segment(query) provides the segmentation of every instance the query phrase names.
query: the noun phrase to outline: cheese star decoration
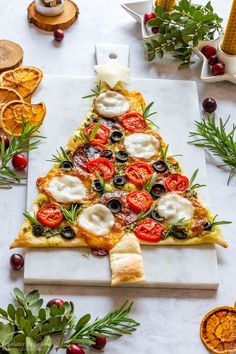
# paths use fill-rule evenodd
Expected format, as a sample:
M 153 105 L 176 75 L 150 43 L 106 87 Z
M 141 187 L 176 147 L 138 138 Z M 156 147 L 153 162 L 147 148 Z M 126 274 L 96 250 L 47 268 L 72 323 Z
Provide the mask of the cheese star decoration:
M 113 59 L 103 65 L 96 65 L 95 68 L 97 74 L 96 79 L 97 82 L 101 81 L 106 83 L 108 84 L 110 88 L 114 88 L 119 82 L 126 84 L 130 84 L 129 75 L 129 70 L 127 67 L 120 64 L 115 60 Z

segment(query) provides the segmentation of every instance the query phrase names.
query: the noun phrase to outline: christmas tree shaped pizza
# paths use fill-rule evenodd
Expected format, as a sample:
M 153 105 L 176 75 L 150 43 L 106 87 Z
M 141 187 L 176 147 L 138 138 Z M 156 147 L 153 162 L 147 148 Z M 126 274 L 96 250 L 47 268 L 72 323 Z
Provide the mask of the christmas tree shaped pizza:
M 110 63 L 96 67 L 98 85 L 90 96 L 94 98 L 92 106 L 82 124 L 75 132 L 65 147 L 58 149 L 58 153 L 53 157 L 54 165 L 46 176 L 38 178 L 37 183 L 39 194 L 34 203 L 31 211 L 25 213 L 25 221 L 17 237 L 10 247 L 89 247 L 95 255 L 109 254 L 110 258 L 113 285 L 130 282 L 141 282 L 145 280 L 140 244 L 153 245 L 192 245 L 204 243 L 215 243 L 227 247 L 217 223 L 210 212 L 201 202 L 196 191 L 200 185 L 194 182 L 196 171 L 190 180 L 183 172 L 177 160 L 168 154 L 168 146 L 150 120 L 152 104 L 146 105 L 141 93 L 124 89 L 122 83 L 127 82 L 128 70 L 116 63 Z

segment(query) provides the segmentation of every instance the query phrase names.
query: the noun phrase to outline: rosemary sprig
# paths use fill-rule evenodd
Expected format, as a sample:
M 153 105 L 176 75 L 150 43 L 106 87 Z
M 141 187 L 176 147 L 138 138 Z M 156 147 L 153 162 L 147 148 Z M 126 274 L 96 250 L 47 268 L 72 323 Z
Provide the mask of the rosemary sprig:
M 136 221 L 138 222 L 142 220 L 148 216 L 154 209 L 155 211 L 156 206 L 157 208 L 157 203 L 154 202 L 152 206 L 148 211 L 144 211 L 140 212 L 138 216 Z
M 103 189 L 102 190 L 104 193 L 106 190 L 106 182 L 105 181 L 101 176 L 97 170 L 94 171 L 94 172 L 98 179 Z
M 65 151 L 63 147 L 60 146 L 60 150 L 56 150 L 56 154 L 52 155 L 52 159 L 48 160 L 46 161 L 48 161 L 60 164 L 64 161 L 70 161 L 70 157 L 69 157 L 67 152 Z
M 81 138 L 84 142 L 84 143 L 88 143 L 88 138 L 87 138 L 82 130 L 80 130 L 79 134 Z
M 156 182 L 157 174 L 155 171 L 150 177 L 148 181 L 144 184 L 143 189 L 144 189 L 149 192 L 150 192 L 155 182 Z
M 183 226 L 185 226 L 187 223 L 184 218 L 182 218 L 180 219 L 175 222 L 168 222 L 169 225 L 167 230 L 163 232 L 163 234 L 162 238 L 165 239 L 169 236 L 172 231 L 174 227 Z
M 102 121 L 98 120 L 93 129 L 89 135 L 90 136 L 86 136 L 82 130 L 81 129 L 79 133 L 80 135 L 80 136 L 85 143 L 87 143 L 93 140 L 95 137 L 101 124 L 101 122 Z
M 74 222 L 79 212 L 81 211 L 83 207 L 82 205 L 72 204 L 70 210 L 69 210 L 65 208 L 61 208 L 61 210 L 63 214 L 66 219 L 67 220 L 71 222 Z
M 102 87 L 101 82 L 100 80 L 98 84 L 97 84 L 95 89 L 91 89 L 91 90 L 93 93 L 82 97 L 82 99 L 85 99 L 98 96 L 101 92 L 101 85 Z
M 0 188 L 4 188 L 9 189 L 14 185 L 19 183 L 24 177 L 17 176 L 13 170 L 8 165 L 11 160 L 16 153 L 26 153 L 32 150 L 36 149 L 41 139 L 46 137 L 36 134 L 38 132 L 39 126 L 31 126 L 25 119 L 22 115 L 22 133 L 20 137 L 16 137 L 12 134 L 10 146 L 6 150 L 5 145 L 5 135 L 6 134 L 2 133 L 2 139 L 0 148 L 1 152 L 0 175 Z M 31 138 L 34 141 L 30 141 Z
M 206 118 L 201 121 L 195 121 L 196 127 L 196 132 L 190 132 L 190 136 L 193 140 L 188 142 L 197 146 L 202 147 L 211 152 L 222 160 L 223 164 L 218 167 L 226 166 L 230 168 L 228 183 L 229 183 L 231 179 L 236 173 L 236 142 L 234 136 L 236 128 L 236 125 L 234 124 L 229 132 L 227 132 L 227 125 L 229 121 L 230 117 L 228 117 L 224 123 L 221 117 L 217 126 L 215 115 L 211 116 L 207 115 Z
M 216 214 L 213 218 L 211 222 L 211 226 L 213 227 L 217 225 L 222 225 L 229 224 L 233 223 L 230 221 L 226 221 L 224 220 L 220 221 L 216 221 L 216 219 L 218 216 L 218 214 Z
M 145 106 L 141 104 L 142 110 L 142 114 L 143 118 L 151 123 L 158 129 L 159 129 L 159 125 L 158 127 L 154 122 L 149 119 L 152 116 L 158 113 L 156 112 L 150 112 L 152 107 L 154 104 L 154 102 L 151 102 L 151 103 L 146 106 Z
M 163 161 L 166 161 L 168 157 L 170 157 L 168 158 L 183 156 L 180 154 L 176 154 L 167 156 L 169 149 L 169 145 L 168 143 L 164 149 L 162 146 L 162 144 L 160 144 L 160 149 L 161 157 Z
M 198 173 L 199 169 L 196 169 L 193 173 L 189 181 L 189 185 L 188 190 L 192 190 L 197 189 L 202 187 L 206 187 L 206 185 L 205 184 L 201 184 L 197 183 L 194 184 L 194 182 Z
M 35 225 L 39 225 L 42 226 L 42 225 L 36 218 L 34 213 L 32 212 L 25 211 L 24 213 L 23 211 L 23 214 L 31 223 Z

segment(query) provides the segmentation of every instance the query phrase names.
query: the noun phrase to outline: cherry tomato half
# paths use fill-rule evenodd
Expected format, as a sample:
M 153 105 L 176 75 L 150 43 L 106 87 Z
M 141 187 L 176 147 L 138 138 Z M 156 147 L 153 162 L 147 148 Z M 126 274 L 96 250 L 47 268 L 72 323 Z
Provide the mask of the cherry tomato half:
M 162 237 L 163 229 L 161 224 L 155 220 L 150 218 L 146 218 L 138 224 L 134 231 L 135 235 L 140 239 L 145 241 L 154 242 L 158 242 L 160 241 Z
M 183 192 L 187 189 L 189 185 L 189 181 L 187 177 L 179 174 L 177 173 L 169 175 L 165 181 L 165 184 L 167 191 L 178 191 Z
M 37 220 L 44 226 L 52 227 L 56 227 L 60 225 L 64 217 L 62 212 L 60 208 L 57 204 L 52 204 L 54 203 L 50 204 L 47 204 L 40 208 L 37 213 L 36 216 Z
M 147 191 L 141 190 L 143 191 L 134 191 L 127 194 L 126 199 L 128 204 L 130 208 L 137 212 L 145 211 L 149 210 L 153 202 L 153 200 L 150 195 Z
M 103 179 L 107 180 L 111 178 L 114 174 L 115 171 L 114 166 L 107 158 L 100 157 L 89 161 L 86 165 L 89 172 L 93 172 L 97 171 Z
M 110 133 L 110 129 L 104 125 L 102 124 L 101 123 L 94 137 L 91 141 L 93 141 L 93 143 L 106 144 L 108 141 Z M 90 125 L 84 130 L 84 134 L 90 142 L 90 137 L 93 130 L 96 124 L 95 123 Z
M 138 186 L 143 186 L 150 178 L 150 177 L 154 172 L 153 168 L 146 163 L 140 162 L 136 163 L 134 163 L 129 165 L 126 169 L 125 171 L 127 179 L 131 182 Z
M 126 113 L 122 118 L 121 123 L 124 129 L 125 129 L 129 132 L 141 132 L 145 130 L 146 126 L 147 125 L 145 120 L 139 113 L 135 112 L 128 112 L 130 113 Z

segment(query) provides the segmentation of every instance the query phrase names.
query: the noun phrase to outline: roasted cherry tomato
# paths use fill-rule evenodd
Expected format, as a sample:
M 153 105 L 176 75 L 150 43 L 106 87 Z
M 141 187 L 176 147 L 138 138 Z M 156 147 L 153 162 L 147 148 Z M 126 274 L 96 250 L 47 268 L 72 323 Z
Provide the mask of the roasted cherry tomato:
M 153 168 L 146 163 L 140 162 L 131 164 L 126 168 L 125 173 L 128 180 L 138 186 L 143 186 L 150 178 L 150 177 L 154 172 Z
M 150 195 L 147 191 L 141 190 L 143 191 L 134 191 L 127 194 L 126 199 L 128 204 L 130 208 L 137 212 L 145 211 L 149 210 L 153 202 L 153 200 Z
M 56 227 L 60 225 L 63 219 L 63 214 L 60 208 L 57 204 L 52 204 L 54 203 L 50 204 L 47 204 L 40 208 L 37 213 L 36 216 L 37 220 L 44 226 L 52 227 Z
M 89 161 L 86 165 L 89 172 L 93 172 L 97 171 L 103 179 L 107 180 L 111 178 L 113 176 L 115 171 L 114 166 L 107 158 L 100 157 Z
M 145 120 L 139 113 L 135 112 L 128 112 L 130 113 L 126 113 L 122 118 L 121 123 L 124 129 L 125 129 L 129 132 L 141 132 L 145 130 L 146 126 L 147 125 Z
M 165 182 L 165 184 L 167 191 L 178 191 L 183 192 L 187 189 L 189 185 L 189 181 L 187 177 L 176 173 L 168 176 Z
M 134 231 L 135 235 L 140 239 L 145 241 L 154 242 L 159 242 L 162 238 L 163 229 L 161 224 L 157 221 L 150 218 L 146 218 L 138 224 Z
M 84 135 L 86 136 L 89 141 L 93 141 L 93 143 L 106 144 L 108 141 L 110 133 L 110 129 L 104 125 L 102 124 L 101 123 L 93 139 L 91 139 L 91 133 L 92 133 L 94 128 L 96 125 L 95 123 L 90 125 L 84 130 Z

